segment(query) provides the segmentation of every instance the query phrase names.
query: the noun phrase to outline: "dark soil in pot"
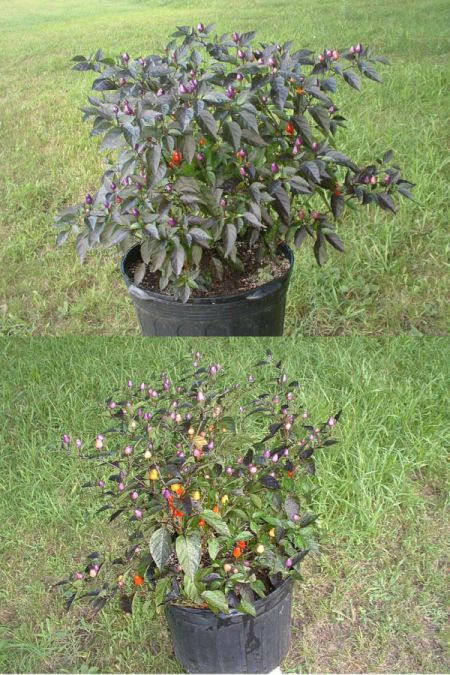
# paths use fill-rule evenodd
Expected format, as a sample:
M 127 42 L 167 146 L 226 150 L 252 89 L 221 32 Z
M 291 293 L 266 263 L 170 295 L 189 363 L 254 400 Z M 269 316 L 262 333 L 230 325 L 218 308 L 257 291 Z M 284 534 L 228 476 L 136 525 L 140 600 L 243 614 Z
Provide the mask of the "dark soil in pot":
M 284 243 L 279 248 L 280 253 L 288 263 L 288 269 L 284 262 L 279 269 L 280 275 L 260 285 L 255 286 L 254 282 L 249 289 L 230 294 L 201 297 L 191 297 L 187 303 L 182 303 L 166 293 L 147 290 L 134 285 L 132 271 L 140 259 L 140 251 L 138 243 L 129 250 L 122 260 L 122 274 L 133 301 L 144 336 L 275 336 L 282 335 L 287 292 L 294 259 L 292 251 Z
M 176 657 L 186 670 L 191 673 L 269 673 L 280 665 L 287 653 L 290 641 L 293 579 L 288 579 L 274 591 L 264 598 L 255 603 L 256 613 L 255 617 L 231 610 L 230 614 L 215 614 L 209 610 L 173 605 L 167 605 L 166 613 Z
M 234 266 L 224 266 L 221 279 L 214 272 L 213 254 L 208 250 L 204 251 L 202 257 L 202 274 L 209 283 L 192 292 L 192 297 L 208 297 L 232 295 L 244 291 L 254 289 L 268 281 L 282 276 L 289 270 L 290 264 L 289 260 L 282 253 L 275 258 L 261 257 L 256 247 L 249 247 L 244 241 L 237 244 L 238 256 L 242 262 L 245 272 Z M 170 295 L 170 291 L 161 291 L 159 287 L 160 273 L 147 271 L 142 282 L 137 286 L 143 290 Z M 142 260 L 138 258 L 135 264 L 131 266 L 129 272 L 132 279 L 135 267 Z

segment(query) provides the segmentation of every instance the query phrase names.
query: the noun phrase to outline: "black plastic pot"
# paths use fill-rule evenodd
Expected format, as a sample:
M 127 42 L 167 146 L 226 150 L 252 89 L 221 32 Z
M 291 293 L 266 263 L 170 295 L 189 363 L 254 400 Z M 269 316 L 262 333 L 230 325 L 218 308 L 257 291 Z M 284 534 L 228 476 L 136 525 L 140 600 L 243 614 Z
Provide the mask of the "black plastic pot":
M 269 595 L 255 603 L 256 613 L 255 617 L 232 610 L 228 615 L 221 613 L 217 616 L 212 611 L 179 606 L 171 604 L 166 607 L 166 614 L 175 652 L 176 658 L 189 673 L 269 673 L 280 665 L 287 653 L 289 647 L 291 631 L 291 612 L 293 585 L 293 579 L 288 579 Z
M 184 304 L 165 294 L 147 291 L 135 286 L 129 272 L 133 264 L 140 259 L 140 245 L 136 244 L 126 253 L 122 260 L 122 273 L 135 307 L 141 327 L 142 335 L 148 336 L 281 336 L 283 331 L 286 297 L 294 260 L 293 252 L 284 243 L 280 247 L 280 252 L 290 261 L 290 267 L 284 275 L 251 290 L 230 295 L 201 298 L 192 298 Z

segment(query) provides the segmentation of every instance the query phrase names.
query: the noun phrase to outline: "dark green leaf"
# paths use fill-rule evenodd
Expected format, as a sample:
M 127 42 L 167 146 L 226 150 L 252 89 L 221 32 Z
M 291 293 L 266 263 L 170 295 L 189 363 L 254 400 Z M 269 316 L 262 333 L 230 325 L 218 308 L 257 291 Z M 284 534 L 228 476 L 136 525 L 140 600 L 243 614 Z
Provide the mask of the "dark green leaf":
M 226 536 L 230 536 L 230 532 L 227 524 L 221 518 L 220 514 L 216 513 L 211 510 L 204 510 L 199 516 L 204 520 L 216 531 L 220 534 Z
M 216 560 L 220 547 L 220 543 L 215 537 L 209 539 L 208 546 L 208 552 L 210 557 L 212 561 Z
M 250 615 L 252 616 L 256 616 L 256 609 L 253 603 L 246 599 L 242 599 L 236 607 L 237 610 Z
M 201 596 L 208 605 L 213 612 L 218 610 L 224 613 L 229 613 L 229 609 L 227 600 L 225 595 L 222 591 L 217 590 L 213 591 L 205 591 L 201 593 Z
M 158 568 L 161 570 L 166 563 L 172 550 L 172 545 L 170 532 L 164 524 L 162 527 L 154 531 L 150 539 L 149 546 L 151 555 Z
M 185 574 L 192 578 L 195 574 L 200 564 L 201 556 L 201 541 L 199 533 L 193 533 L 190 535 L 179 535 L 176 539 L 176 551 L 179 562 Z

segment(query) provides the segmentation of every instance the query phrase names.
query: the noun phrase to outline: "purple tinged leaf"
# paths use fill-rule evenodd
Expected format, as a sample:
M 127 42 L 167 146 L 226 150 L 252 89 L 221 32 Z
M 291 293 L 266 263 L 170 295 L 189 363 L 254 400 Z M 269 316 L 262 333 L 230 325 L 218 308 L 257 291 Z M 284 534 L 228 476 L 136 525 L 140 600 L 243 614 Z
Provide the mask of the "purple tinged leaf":
M 196 149 L 196 145 L 193 135 L 188 134 L 183 137 L 181 145 L 182 154 L 185 160 L 190 164 L 195 154 Z
M 323 234 L 320 232 L 318 232 L 316 238 L 313 249 L 316 260 L 319 266 L 321 266 L 325 263 L 326 257 L 325 239 Z
M 304 467 L 307 473 L 311 475 L 315 475 L 316 472 L 315 463 L 314 459 L 311 457 L 305 461 Z
M 293 558 L 292 559 L 292 567 L 293 567 L 303 560 L 310 551 L 310 549 L 305 549 L 300 552 Z
M 262 224 L 258 218 L 252 213 L 248 211 L 243 213 L 242 217 L 254 227 L 260 229 L 262 228 Z
M 383 82 L 381 78 L 378 73 L 372 65 L 366 61 L 360 60 L 359 59 L 358 66 L 363 75 L 370 79 L 379 83 Z
M 204 230 L 200 228 L 194 227 L 189 232 L 190 235 L 195 242 L 199 245 L 205 248 L 210 248 L 208 243 L 211 238 L 211 236 L 204 231 Z
M 298 453 L 298 457 L 300 460 L 304 460 L 307 459 L 313 455 L 314 451 L 314 449 L 310 447 L 307 448 L 299 451 L 301 452 Z
M 383 156 L 382 161 L 383 164 L 388 164 L 393 158 L 394 154 L 394 150 L 390 149 L 391 150 L 386 151 Z
M 136 267 L 134 271 L 134 282 L 137 286 L 138 285 L 143 281 L 146 271 L 147 267 L 145 263 L 146 262 L 140 262 Z
M 391 194 L 387 192 L 383 192 L 376 195 L 377 202 L 381 208 L 385 210 L 389 210 L 395 214 L 397 212 L 397 208 Z
M 305 239 L 307 235 L 307 230 L 303 226 L 299 228 L 298 228 L 295 234 L 294 239 L 294 243 L 297 248 L 299 248 Z
M 350 168 L 352 171 L 357 172 L 358 168 L 356 164 L 352 161 L 344 154 L 340 152 L 333 149 L 327 150 L 325 155 L 323 155 L 324 159 L 331 159 L 334 163 Z
M 340 218 L 345 208 L 345 201 L 343 196 L 341 195 L 332 194 L 331 199 L 331 206 L 332 212 L 336 220 Z M 326 236 L 327 240 L 331 242 L 327 234 Z M 344 250 L 339 248 L 338 250 Z
M 361 91 L 361 82 L 359 77 L 351 70 L 344 70 L 343 73 L 344 80 L 352 87 L 359 91 Z
M 176 247 L 172 254 L 171 262 L 173 271 L 177 277 L 181 274 L 186 258 L 184 249 L 181 245 Z
M 328 110 L 322 106 L 316 105 L 308 108 L 308 111 L 318 125 L 327 133 L 329 132 L 330 128 L 330 119 Z
M 318 183 L 320 180 L 320 171 L 318 166 L 314 160 L 303 162 L 300 166 L 300 171 L 304 173 Z
M 200 112 L 198 116 L 201 125 L 206 132 L 210 134 L 216 139 L 218 138 L 217 133 L 217 123 L 214 117 L 209 110 L 204 109 Z
M 299 512 L 299 506 L 297 502 L 293 497 L 288 495 L 284 502 L 284 508 L 288 517 L 292 521 L 294 521 L 294 516 L 297 516 Z
M 76 247 L 77 252 L 81 263 L 84 263 L 86 256 L 88 248 L 88 242 L 87 238 L 81 235 L 80 235 L 77 240 Z
M 337 234 L 333 232 L 329 232 L 331 233 L 326 233 L 325 236 L 326 240 L 337 250 L 341 252 L 345 252 L 345 247 L 343 243 Z
M 248 466 L 252 463 L 254 455 L 254 452 L 252 448 L 250 448 L 246 453 L 243 459 L 243 464 L 247 466 Z
M 59 233 L 56 240 L 56 245 L 59 246 L 63 245 L 66 241 L 69 236 L 70 232 L 70 230 L 68 231 L 64 231 Z
M 240 126 L 234 121 L 226 121 L 224 124 L 224 128 L 225 136 L 231 143 L 235 152 L 237 152 L 240 148 L 241 142 L 242 130 Z
M 237 229 L 234 223 L 229 223 L 225 226 L 224 239 L 224 249 L 225 247 L 224 256 L 227 257 L 230 255 L 233 249 L 236 242 L 237 236 Z
M 92 89 L 96 91 L 101 91 L 116 90 L 118 87 L 114 81 L 110 79 L 101 77 L 96 79 L 92 85 Z
M 132 606 L 134 595 L 134 593 L 130 595 L 122 594 L 120 597 L 120 606 L 121 608 L 125 613 L 132 614 Z

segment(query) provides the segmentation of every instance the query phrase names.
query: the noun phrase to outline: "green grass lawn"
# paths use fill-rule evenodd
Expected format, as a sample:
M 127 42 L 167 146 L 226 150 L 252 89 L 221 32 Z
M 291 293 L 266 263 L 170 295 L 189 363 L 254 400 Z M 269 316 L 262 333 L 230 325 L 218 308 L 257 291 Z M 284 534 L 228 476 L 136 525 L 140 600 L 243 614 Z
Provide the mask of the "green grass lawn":
M 128 379 L 151 381 L 163 369 L 169 369 L 192 347 L 200 348 L 207 360 L 223 363 L 230 383 L 243 371 L 247 372 L 267 347 L 284 360 L 286 370 L 301 381 L 305 401 L 318 420 L 342 406 L 343 414 L 338 433 L 341 443 L 317 455 L 319 490 L 317 508 L 321 514 L 321 550 L 304 565 L 305 583 L 296 587 L 292 647 L 282 669 L 286 672 L 444 672 L 448 669 L 446 607 L 449 530 L 446 401 L 450 365 L 448 341 L 442 339 L 405 337 L 392 340 L 363 338 L 267 340 L 155 340 L 107 338 L 11 339 L 0 342 L 2 382 L 0 442 L 0 672 L 179 672 L 163 621 L 149 621 L 144 607 L 137 603 L 132 617 L 107 608 L 92 624 L 83 615 L 81 605 L 71 614 L 63 612 L 60 594 L 48 591 L 52 583 L 64 577 L 88 552 L 117 536 L 117 521 L 108 527 L 101 515 L 95 517 L 90 493 L 80 488 L 90 469 L 73 454 L 60 448 L 63 432 L 86 439 L 98 431 L 102 418 L 101 402 Z
M 310 250 L 299 253 L 288 303 L 286 333 L 292 335 L 446 334 L 448 328 L 444 310 L 448 212 L 446 202 L 448 157 L 445 149 L 448 91 L 450 6 L 446 0 L 321 0 L 259 0 L 250 3 L 216 0 L 29 0 L 0 1 L 2 71 L 3 81 L 0 121 L 2 194 L 0 206 L 1 267 L 0 292 L 0 323 L 3 334 L 138 334 L 137 322 L 118 271 L 119 254 L 105 253 L 90 256 L 88 264 L 80 268 L 73 246 L 55 249 L 52 219 L 57 210 L 80 199 L 89 190 L 95 189 L 101 169 L 96 140 L 89 138 L 89 127 L 82 124 L 79 108 L 84 105 L 93 77 L 69 71 L 73 54 L 90 53 L 101 47 L 111 56 L 126 49 L 137 56 L 161 49 L 174 25 L 216 22 L 219 31 L 258 29 L 261 40 L 293 39 L 302 47 L 346 46 L 358 41 L 371 45 L 391 59 L 394 67 L 384 70 L 384 86 L 366 81 L 362 95 L 347 88 L 342 110 L 351 120 L 341 136 L 344 149 L 358 160 L 370 159 L 393 146 L 407 177 L 417 184 L 417 203 L 403 202 L 396 218 L 369 210 L 354 216 L 341 232 L 349 247 L 346 255 L 334 252 L 325 268 L 317 269 Z

